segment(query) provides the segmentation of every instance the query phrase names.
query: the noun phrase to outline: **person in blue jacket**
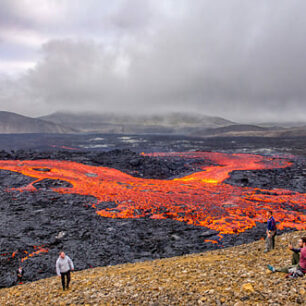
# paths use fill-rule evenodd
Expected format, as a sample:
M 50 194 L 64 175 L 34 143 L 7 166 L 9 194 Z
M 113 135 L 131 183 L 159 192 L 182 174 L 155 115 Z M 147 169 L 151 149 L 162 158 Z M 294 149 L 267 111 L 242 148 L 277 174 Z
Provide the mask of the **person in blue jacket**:
M 273 215 L 272 211 L 268 211 L 267 214 L 268 221 L 267 222 L 267 226 L 266 235 L 267 233 L 266 242 L 266 246 L 265 253 L 275 248 L 275 244 L 276 228 L 276 222 L 273 216 Z

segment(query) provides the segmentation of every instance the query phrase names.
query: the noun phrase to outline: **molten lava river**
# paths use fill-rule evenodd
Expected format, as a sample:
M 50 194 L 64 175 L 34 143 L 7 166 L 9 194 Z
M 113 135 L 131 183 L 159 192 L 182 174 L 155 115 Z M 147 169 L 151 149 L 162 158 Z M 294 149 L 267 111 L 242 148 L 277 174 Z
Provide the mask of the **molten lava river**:
M 74 193 L 94 196 L 98 202 L 92 205 L 100 216 L 111 218 L 135 218 L 148 217 L 154 219 L 163 219 L 170 218 L 183 222 L 216 230 L 223 234 L 232 234 L 241 232 L 256 226 L 256 222 L 266 222 L 265 211 L 273 210 L 279 229 L 289 228 L 306 229 L 306 216 L 303 212 L 306 207 L 306 194 L 282 189 L 267 190 L 256 188 L 232 186 L 224 182 L 233 170 L 248 170 L 282 168 L 289 167 L 292 163 L 287 159 L 248 154 L 232 154 L 209 152 L 187 152 L 183 153 L 162 153 L 146 154 L 152 156 L 171 156 L 196 159 L 210 160 L 214 165 L 200 165 L 201 171 L 183 177 L 170 180 L 162 180 L 137 178 L 115 169 L 103 167 L 91 166 L 69 161 L 36 160 L 30 161 L 0 161 L 0 169 L 13 171 L 38 179 L 19 191 L 37 191 L 33 184 L 44 179 L 60 179 L 71 183 L 73 187 L 69 188 L 53 188 L 56 193 Z M 103 202 L 114 202 L 117 206 L 113 208 L 103 208 Z

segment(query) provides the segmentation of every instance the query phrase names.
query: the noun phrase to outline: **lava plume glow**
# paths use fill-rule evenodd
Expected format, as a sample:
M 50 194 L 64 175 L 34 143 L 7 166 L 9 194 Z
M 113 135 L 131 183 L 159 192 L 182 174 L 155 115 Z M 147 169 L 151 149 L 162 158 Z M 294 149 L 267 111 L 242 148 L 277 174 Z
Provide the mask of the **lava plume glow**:
M 280 168 L 290 167 L 291 161 L 284 159 L 248 154 L 232 154 L 209 152 L 186 152 L 184 153 L 161 153 L 147 154 L 153 156 L 171 156 L 196 159 L 209 160 L 214 164 L 208 166 L 203 164 L 200 171 L 187 176 L 170 180 L 161 180 L 137 178 L 112 168 L 91 166 L 69 161 L 36 160 L 26 161 L 0 161 L 0 169 L 13 171 L 38 179 L 29 185 L 17 190 L 24 191 L 37 191 L 33 184 L 44 179 L 59 179 L 71 183 L 73 187 L 69 188 L 52 188 L 59 193 L 74 193 L 94 196 L 99 201 L 93 206 L 100 216 L 111 218 L 135 218 L 146 217 L 154 219 L 163 219 L 170 218 L 183 222 L 216 230 L 223 234 L 235 234 L 256 226 L 256 222 L 266 222 L 265 211 L 273 210 L 280 229 L 287 228 L 306 229 L 306 216 L 302 212 L 306 207 L 306 194 L 282 189 L 267 190 L 255 188 L 232 186 L 224 182 L 233 170 L 250 170 Z M 103 202 L 112 202 L 116 204 L 115 208 L 104 207 Z M 43 171 L 44 167 L 51 170 Z

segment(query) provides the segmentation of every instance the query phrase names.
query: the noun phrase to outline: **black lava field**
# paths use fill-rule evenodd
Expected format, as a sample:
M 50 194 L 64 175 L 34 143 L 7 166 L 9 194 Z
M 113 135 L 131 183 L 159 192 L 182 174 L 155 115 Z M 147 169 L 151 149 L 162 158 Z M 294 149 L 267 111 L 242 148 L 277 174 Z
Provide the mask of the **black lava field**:
M 73 185 L 69 180 L 45 178 L 35 182 L 37 178 L 14 171 L 1 169 L 0 174 L 0 288 L 14 285 L 16 281 L 16 270 L 21 264 L 25 271 L 25 281 L 31 281 L 55 275 L 55 262 L 60 250 L 64 250 L 74 261 L 76 270 L 88 269 L 93 267 L 169 257 L 221 248 L 254 241 L 264 237 L 265 223 L 256 221 L 256 225 L 234 234 L 221 233 L 210 226 L 201 226 L 179 221 L 166 212 L 159 212 L 168 218 L 155 218 L 140 211 L 138 217 L 115 218 L 97 214 L 98 210 L 111 211 L 115 213 L 118 208 L 114 201 L 99 202 L 96 196 L 65 192 Z M 245 170 L 233 170 L 223 184 L 237 188 L 256 189 L 261 197 L 265 189 L 272 194 L 278 190 L 287 190 L 290 195 L 295 196 L 300 193 L 303 198 L 306 192 L 306 180 L 305 139 L 274 140 L 269 143 L 264 139 L 229 139 L 225 141 L 181 138 L 171 139 L 166 137 L 124 136 L 116 136 L 121 141 L 107 147 L 89 146 L 83 138 L 79 142 L 72 137 L 73 143 L 61 144 L 69 139 L 64 137 L 57 139 L 55 136 L 41 147 L 36 147 L 37 135 L 29 136 L 29 142 L 33 145 L 23 150 L 17 146 L 12 146 L 21 136 L 15 136 L 10 144 L 6 144 L 6 136 L 0 136 L 0 161 L 69 161 L 88 166 L 105 167 L 118 170 L 140 180 L 150 179 L 169 181 L 190 176 L 210 167 L 218 166 L 214 160 L 201 158 L 196 154 L 190 157 L 180 156 L 159 156 L 140 154 L 166 151 L 183 152 L 193 150 L 235 153 L 252 153 L 268 156 L 276 156 L 290 160 L 291 166 L 280 168 Z M 295 209 L 302 219 L 305 215 L 305 203 L 296 206 L 288 205 L 288 211 Z M 46 167 L 35 169 L 39 174 L 47 177 L 53 165 Z M 110 136 L 96 136 L 91 139 L 105 139 L 110 144 Z M 285 227 L 278 232 L 295 230 L 291 227 Z M 125 141 L 133 139 L 130 143 Z M 26 188 L 31 185 L 33 189 Z

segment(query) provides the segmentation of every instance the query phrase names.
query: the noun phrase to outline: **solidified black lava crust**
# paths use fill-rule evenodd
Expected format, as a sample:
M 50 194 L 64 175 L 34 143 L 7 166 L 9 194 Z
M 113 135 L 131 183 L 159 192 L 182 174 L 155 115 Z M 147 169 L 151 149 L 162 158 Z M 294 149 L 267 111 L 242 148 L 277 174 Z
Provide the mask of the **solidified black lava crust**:
M 302 193 L 306 193 L 306 162 L 305 159 L 295 160 L 293 166 L 282 169 L 249 170 L 247 171 L 232 171 L 230 178 L 225 181 L 225 183 L 238 186 L 257 188 L 266 189 L 270 190 L 274 188 L 278 188 L 290 190 Z
M 80 152 L 76 151 L 74 152 L 66 151 L 44 152 L 19 150 L 15 152 L 0 151 L 0 160 L 39 160 L 43 159 L 56 160 L 63 160 L 74 161 L 90 165 L 109 167 L 117 169 L 137 177 L 160 179 L 165 179 L 191 173 L 198 170 L 197 165 L 199 161 L 198 159 L 186 159 L 175 157 L 162 158 L 145 156 L 127 149 L 125 150 L 114 150 L 106 152 L 90 152 L 86 151 Z M 205 161 L 201 160 L 201 164 L 212 165 L 210 161 Z M 48 169 L 37 169 L 37 171 L 48 171 Z
M 1 253 L 10 253 L 19 250 L 13 260 L 6 256 L 0 256 L 0 287 L 6 287 L 14 284 L 16 277 L 15 272 L 18 267 L 21 258 L 25 256 L 24 251 L 31 252 L 35 251 L 34 245 L 45 245 L 50 252 L 34 256 L 22 263 L 25 270 L 25 280 L 31 281 L 55 275 L 55 262 L 60 250 L 64 250 L 74 261 L 77 270 L 106 265 L 169 257 L 192 253 L 200 252 L 221 247 L 215 244 L 204 243 L 204 239 L 218 239 L 216 231 L 207 228 L 188 225 L 171 219 L 163 220 L 153 220 L 148 218 L 134 219 L 114 219 L 101 217 L 95 213 L 95 209 L 89 204 L 97 202 L 94 198 L 75 194 L 59 194 L 49 190 L 42 189 L 38 192 L 21 192 L 15 191 L 8 193 L 0 189 L 1 206 L 0 237 Z M 249 230 L 239 235 L 226 235 L 222 241 L 223 247 L 254 241 L 264 235 L 264 225 L 259 224 L 256 229 Z M 102 205 L 113 207 L 114 203 L 103 203 Z

